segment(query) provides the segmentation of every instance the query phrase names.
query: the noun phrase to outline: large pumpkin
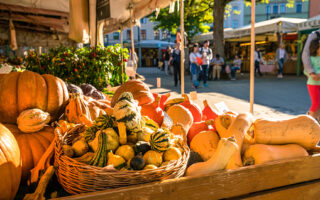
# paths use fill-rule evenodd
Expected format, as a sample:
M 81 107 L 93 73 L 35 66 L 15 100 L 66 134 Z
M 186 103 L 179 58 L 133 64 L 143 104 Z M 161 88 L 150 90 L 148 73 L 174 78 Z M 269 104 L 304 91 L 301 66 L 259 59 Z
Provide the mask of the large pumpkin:
M 17 142 L 11 132 L 4 126 L 0 123 L 0 181 L 0 200 L 14 199 L 14 198 L 19 187 L 21 175 L 21 159 L 19 147 Z
M 28 176 L 29 171 L 34 168 L 44 153 L 51 143 L 54 137 L 54 129 L 48 126 L 45 127 L 45 128 L 38 132 L 32 133 L 24 133 L 20 131 L 16 125 L 10 124 L 5 124 L 5 125 L 11 132 L 15 137 L 18 143 L 20 149 L 22 161 L 22 179 L 25 180 Z
M 154 98 L 149 88 L 144 82 L 137 80 L 130 80 L 120 86 L 115 92 L 112 98 L 111 105 L 113 107 L 114 107 L 120 95 L 125 92 L 129 92 L 133 95 L 134 99 L 138 101 L 139 102 L 139 106 L 150 103 L 154 101 Z
M 53 120 L 57 119 L 62 112 L 64 111 L 64 107 L 67 102 L 69 97 L 67 89 L 65 83 L 60 79 L 52 75 L 47 74 L 43 75 L 38 74 L 30 71 L 26 71 L 22 72 L 13 72 L 4 76 L 0 80 L 0 122 L 7 123 L 16 123 L 17 118 L 21 112 L 27 109 L 38 108 L 44 111 L 49 113 Z

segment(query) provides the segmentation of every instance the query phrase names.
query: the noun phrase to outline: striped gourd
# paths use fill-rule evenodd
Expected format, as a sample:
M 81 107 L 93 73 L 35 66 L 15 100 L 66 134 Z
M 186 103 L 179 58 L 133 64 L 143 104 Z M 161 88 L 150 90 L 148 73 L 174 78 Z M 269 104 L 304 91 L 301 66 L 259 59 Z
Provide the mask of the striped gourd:
M 170 146 L 170 133 L 162 129 L 158 129 L 156 132 L 151 135 L 150 140 L 150 145 L 152 149 L 158 151 L 162 152 L 168 150 Z
M 118 123 L 119 122 L 124 122 L 126 126 L 127 130 L 134 131 L 139 131 L 141 128 L 141 120 L 140 107 L 138 106 L 138 102 L 134 100 L 131 93 L 125 92 L 119 96 L 119 101 L 115 104 L 113 113 Z
M 144 126 L 145 126 L 155 131 L 156 131 L 160 128 L 158 124 L 154 121 L 148 117 L 147 116 L 143 116 L 143 118 Z

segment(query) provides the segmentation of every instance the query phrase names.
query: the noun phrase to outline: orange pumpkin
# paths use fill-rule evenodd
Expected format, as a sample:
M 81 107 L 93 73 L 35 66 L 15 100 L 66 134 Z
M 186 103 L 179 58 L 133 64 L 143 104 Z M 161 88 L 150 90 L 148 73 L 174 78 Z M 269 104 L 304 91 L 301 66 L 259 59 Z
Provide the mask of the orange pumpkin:
M 200 122 L 202 119 L 202 113 L 200 108 L 199 105 L 198 105 L 191 101 L 190 100 L 187 94 L 183 94 L 182 96 L 183 96 L 185 100 L 179 105 L 181 105 L 188 109 L 191 113 L 193 117 L 195 123 L 196 122 Z
M 20 149 L 22 161 L 22 180 L 26 180 L 28 176 L 29 171 L 35 167 L 42 156 L 43 154 L 49 146 L 54 138 L 54 129 L 48 126 L 45 127 L 45 128 L 38 132 L 32 133 L 24 133 L 20 131 L 16 125 L 10 124 L 4 124 L 11 132 L 15 137 L 18 143 Z
M 164 118 L 164 114 L 163 110 L 159 107 L 160 103 L 160 97 L 158 97 L 154 102 L 149 104 L 145 104 L 141 106 L 141 115 L 146 116 L 147 116 L 154 121 L 158 123 L 159 126 L 161 126 Z
M 38 108 L 46 112 L 50 113 L 52 120 L 56 120 L 63 112 L 64 107 L 67 102 L 69 97 L 67 89 L 65 83 L 60 79 L 54 76 L 48 74 L 42 75 L 29 71 L 22 72 L 13 72 L 2 77 L 0 85 L 0 122 L 7 123 L 16 123 L 17 118 L 21 112 L 27 109 Z
M 130 80 L 120 86 L 115 92 L 112 98 L 111 102 L 111 106 L 114 107 L 120 95 L 124 92 L 128 92 L 132 93 L 133 96 L 135 100 L 136 100 L 139 102 L 139 106 L 153 102 L 155 100 L 149 88 L 144 82 L 137 80 Z
M 4 126 L 0 123 L 0 181 L 0 200 L 14 199 L 19 187 L 21 176 L 21 157 L 19 147 L 17 142 L 11 132 Z

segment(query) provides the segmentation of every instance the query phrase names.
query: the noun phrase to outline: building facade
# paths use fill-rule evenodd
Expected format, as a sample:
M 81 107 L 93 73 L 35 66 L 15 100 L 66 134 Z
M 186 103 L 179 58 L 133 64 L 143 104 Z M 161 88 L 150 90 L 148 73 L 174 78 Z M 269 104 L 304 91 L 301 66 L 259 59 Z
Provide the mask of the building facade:
M 309 0 L 309 18 L 310 18 L 320 15 L 320 0 Z
M 243 0 L 234 0 L 227 5 L 227 10 L 231 10 L 230 11 L 226 16 L 224 20 L 224 28 L 231 28 L 235 29 L 243 26 L 244 24 L 244 11 L 245 5 Z
M 260 3 L 256 4 L 256 18 L 255 16 L 256 22 L 259 22 L 275 18 L 283 17 L 292 18 L 302 18 L 307 19 L 309 16 L 309 1 L 295 0 L 294 0 L 293 7 L 288 7 L 285 5 L 289 2 L 286 0 L 270 0 L 268 4 Z M 247 25 L 251 23 L 251 6 L 245 6 L 244 11 L 244 25 Z

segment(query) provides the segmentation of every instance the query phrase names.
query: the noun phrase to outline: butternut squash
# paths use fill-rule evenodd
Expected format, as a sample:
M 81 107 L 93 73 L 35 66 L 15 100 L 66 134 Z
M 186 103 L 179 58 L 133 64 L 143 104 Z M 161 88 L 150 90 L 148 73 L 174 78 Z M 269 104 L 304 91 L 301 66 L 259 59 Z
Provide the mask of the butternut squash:
M 278 145 L 253 144 L 255 145 L 252 145 L 245 151 L 243 159 L 243 163 L 245 166 L 250 165 L 254 165 L 267 163 L 268 162 L 281 160 L 306 156 L 308 156 L 308 152 L 302 147 L 301 146 L 296 144 Z
M 227 137 L 234 136 L 236 140 L 238 147 L 239 147 L 237 151 L 232 157 L 226 168 L 227 169 L 234 169 L 242 166 L 241 151 L 244 138 L 246 133 L 252 125 L 253 119 L 252 115 L 249 113 L 242 113 L 244 114 L 239 114 L 234 120 L 228 129 L 224 134 L 219 136 L 225 138 Z
M 298 144 L 305 148 L 305 149 L 310 150 L 314 149 L 319 142 L 320 138 L 320 127 L 317 121 L 311 117 L 307 115 L 300 115 L 289 119 L 281 120 L 259 119 L 255 120 L 253 127 L 253 131 L 254 135 L 253 136 L 256 143 L 267 144 Z
M 218 116 L 215 121 L 215 125 L 216 129 L 218 132 L 219 136 L 222 138 L 226 137 L 231 137 L 226 135 L 228 133 L 226 133 L 229 127 L 236 117 L 238 115 L 235 113 L 230 111 Z
M 231 138 L 223 138 L 219 141 L 218 146 L 215 152 L 209 160 L 205 162 L 199 162 L 191 165 L 186 171 L 186 176 L 196 176 L 208 174 L 215 171 L 225 169 L 231 158 L 238 149 L 238 145 L 236 144 L 235 140 L 232 136 Z

